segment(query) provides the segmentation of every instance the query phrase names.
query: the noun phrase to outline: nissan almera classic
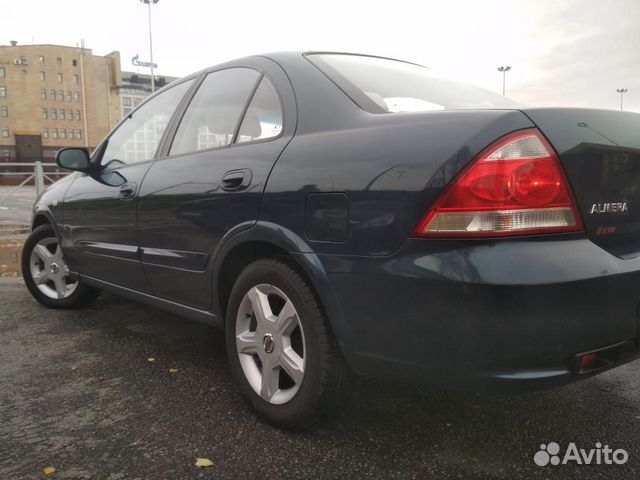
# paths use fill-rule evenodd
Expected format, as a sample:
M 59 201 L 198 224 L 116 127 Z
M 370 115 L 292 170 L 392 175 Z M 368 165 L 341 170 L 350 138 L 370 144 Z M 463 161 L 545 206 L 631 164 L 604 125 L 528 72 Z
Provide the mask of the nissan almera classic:
M 307 429 L 348 391 L 354 374 L 475 388 L 528 390 L 565 384 L 626 362 L 638 354 L 638 307 L 640 300 L 640 114 L 586 109 L 526 108 L 506 98 L 460 82 L 444 79 L 417 65 L 379 57 L 330 53 L 279 53 L 231 61 L 176 81 L 156 93 L 120 122 L 90 156 L 86 149 L 65 148 L 56 155 L 60 166 L 75 172 L 51 186 L 34 204 L 33 231 L 24 248 L 23 267 L 26 286 L 38 301 L 49 308 L 79 308 L 108 290 L 224 329 L 230 368 L 244 396 L 265 420 L 289 429 Z

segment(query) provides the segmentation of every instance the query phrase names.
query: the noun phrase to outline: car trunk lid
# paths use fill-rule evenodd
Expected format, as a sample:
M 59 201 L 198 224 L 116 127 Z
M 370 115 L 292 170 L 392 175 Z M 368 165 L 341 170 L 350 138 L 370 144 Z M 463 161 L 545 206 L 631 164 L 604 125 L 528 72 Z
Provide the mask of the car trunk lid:
M 640 113 L 587 109 L 540 108 L 523 110 L 556 149 L 574 193 L 582 216 L 587 234 L 593 242 L 620 258 L 634 258 L 640 256 Z

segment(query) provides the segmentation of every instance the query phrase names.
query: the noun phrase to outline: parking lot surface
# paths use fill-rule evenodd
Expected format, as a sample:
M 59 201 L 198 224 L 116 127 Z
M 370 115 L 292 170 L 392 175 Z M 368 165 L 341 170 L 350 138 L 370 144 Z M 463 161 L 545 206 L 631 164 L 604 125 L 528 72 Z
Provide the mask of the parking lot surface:
M 463 478 L 639 478 L 640 466 L 640 364 L 634 363 L 561 389 L 524 395 L 498 396 L 445 391 L 432 388 L 359 381 L 352 400 L 337 414 L 310 433 L 297 434 L 276 430 L 257 419 L 241 399 L 228 374 L 221 331 L 106 294 L 86 310 L 48 311 L 33 301 L 19 279 L 0 279 L 0 480 L 43 478 L 43 468 L 51 466 L 57 470 L 50 478 L 143 479 L 238 478 Z M 623 465 L 565 465 L 538 467 L 532 459 L 542 444 L 554 441 L 564 447 L 571 442 L 584 449 L 596 448 L 596 442 L 626 451 L 630 459 Z M 213 467 L 199 470 L 194 465 L 197 457 L 212 459 Z

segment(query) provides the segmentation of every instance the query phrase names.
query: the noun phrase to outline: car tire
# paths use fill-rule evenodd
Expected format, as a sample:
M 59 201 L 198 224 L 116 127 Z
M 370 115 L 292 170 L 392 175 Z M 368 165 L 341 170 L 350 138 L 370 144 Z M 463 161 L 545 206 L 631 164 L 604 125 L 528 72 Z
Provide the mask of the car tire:
M 343 402 L 348 394 L 353 377 L 344 362 L 320 304 L 310 285 L 292 265 L 282 259 L 260 259 L 248 265 L 240 275 L 232 289 L 227 308 L 225 330 L 227 350 L 231 372 L 239 385 L 241 392 L 258 415 L 274 426 L 296 431 L 308 430 L 325 414 Z
M 23 248 L 21 263 L 24 281 L 31 295 L 40 303 L 48 308 L 59 309 L 71 309 L 83 307 L 99 296 L 101 292 L 99 289 L 83 284 L 78 280 L 69 277 L 69 270 L 54 230 L 50 225 L 41 225 L 32 231 Z

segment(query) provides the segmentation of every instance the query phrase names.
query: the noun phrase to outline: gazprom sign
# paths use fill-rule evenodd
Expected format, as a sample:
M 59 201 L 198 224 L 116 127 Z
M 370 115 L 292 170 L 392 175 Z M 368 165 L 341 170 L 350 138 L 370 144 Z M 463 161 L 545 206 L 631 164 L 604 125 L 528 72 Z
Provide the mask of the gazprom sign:
M 157 68 L 157 64 L 155 63 L 148 62 L 142 61 L 139 60 L 139 56 L 137 53 L 132 59 L 132 63 L 134 66 L 143 67 L 150 67 Z

